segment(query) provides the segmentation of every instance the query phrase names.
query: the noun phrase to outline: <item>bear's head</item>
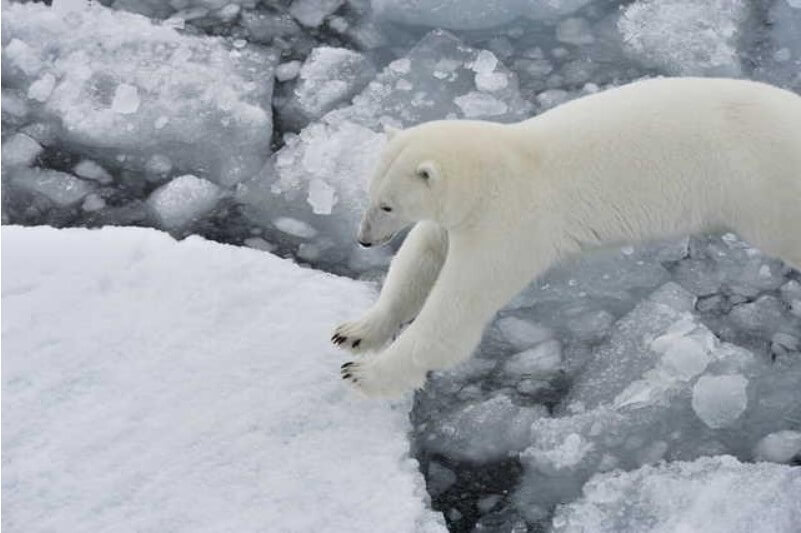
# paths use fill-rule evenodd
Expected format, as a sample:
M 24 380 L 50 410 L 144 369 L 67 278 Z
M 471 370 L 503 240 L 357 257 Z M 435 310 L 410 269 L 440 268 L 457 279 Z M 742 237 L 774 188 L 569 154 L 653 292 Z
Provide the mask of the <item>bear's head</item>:
M 486 180 L 480 179 L 492 171 L 492 166 L 498 159 L 495 148 L 500 143 L 492 136 L 506 126 L 489 122 L 445 120 L 425 123 L 408 129 L 387 131 L 388 142 L 371 179 L 369 187 L 369 205 L 361 220 L 357 238 L 361 245 L 367 247 L 386 243 L 407 226 L 423 220 L 435 221 L 447 230 L 465 221 L 475 209 L 477 203 L 485 193 Z

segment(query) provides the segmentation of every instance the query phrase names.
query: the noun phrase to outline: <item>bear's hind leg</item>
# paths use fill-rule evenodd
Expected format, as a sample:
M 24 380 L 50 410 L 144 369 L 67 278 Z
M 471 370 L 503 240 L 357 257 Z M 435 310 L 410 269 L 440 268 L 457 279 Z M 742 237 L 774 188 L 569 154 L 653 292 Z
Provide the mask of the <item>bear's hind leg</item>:
M 359 320 L 342 324 L 335 329 L 331 342 L 345 349 L 357 353 L 377 350 L 387 343 L 402 325 L 414 319 L 419 312 L 439 274 L 447 252 L 447 233 L 438 225 L 431 222 L 420 222 L 412 229 L 392 261 L 378 300 L 368 312 Z

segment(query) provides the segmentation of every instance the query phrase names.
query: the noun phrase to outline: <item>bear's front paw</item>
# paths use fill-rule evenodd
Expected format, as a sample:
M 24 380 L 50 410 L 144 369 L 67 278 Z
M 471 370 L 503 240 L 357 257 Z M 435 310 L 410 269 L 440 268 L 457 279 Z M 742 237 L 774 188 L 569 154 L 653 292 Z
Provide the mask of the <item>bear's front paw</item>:
M 342 324 L 336 328 L 331 339 L 332 343 L 342 348 L 350 351 L 354 353 L 360 353 L 378 350 L 388 342 L 393 332 L 391 327 L 387 325 L 385 321 L 373 316 L 368 316 L 361 320 Z
M 374 358 L 346 362 L 341 367 L 341 377 L 355 388 L 370 397 L 393 397 L 398 396 L 407 391 L 422 387 L 425 381 L 426 374 L 425 370 L 417 368 L 412 363 L 402 364 L 392 360 L 387 361 L 386 357 L 379 356 Z

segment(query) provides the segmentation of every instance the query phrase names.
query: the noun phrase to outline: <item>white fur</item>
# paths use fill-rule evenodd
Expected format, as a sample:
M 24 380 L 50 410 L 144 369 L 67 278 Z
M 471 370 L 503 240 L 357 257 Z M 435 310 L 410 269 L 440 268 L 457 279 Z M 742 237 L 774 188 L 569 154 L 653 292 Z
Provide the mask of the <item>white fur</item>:
M 471 121 L 434 121 L 394 134 L 387 147 L 369 188 L 371 202 L 360 227 L 359 239 L 367 245 L 384 243 L 407 224 L 417 223 L 395 257 L 378 301 L 362 320 L 339 327 L 333 340 L 345 348 L 371 351 L 383 348 L 403 323 L 414 319 L 411 325 L 383 351 L 343 366 L 343 376 L 368 395 L 394 395 L 423 384 L 428 370 L 446 368 L 469 357 L 494 313 L 533 278 L 559 260 L 590 248 L 725 228 L 735 231 L 764 251 L 801 268 L 801 96 L 756 82 L 719 79 L 674 78 L 642 81 L 570 102 L 532 119 L 511 125 Z

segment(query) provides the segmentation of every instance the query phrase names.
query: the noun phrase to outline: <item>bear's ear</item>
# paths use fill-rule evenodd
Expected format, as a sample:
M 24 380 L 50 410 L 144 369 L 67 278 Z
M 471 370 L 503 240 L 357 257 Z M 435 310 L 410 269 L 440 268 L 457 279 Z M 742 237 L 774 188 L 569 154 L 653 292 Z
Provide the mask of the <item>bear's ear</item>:
M 387 137 L 388 140 L 392 140 L 401 130 L 392 126 L 385 126 L 384 128 L 384 132 Z
M 424 181 L 427 184 L 429 184 L 436 179 L 437 175 L 436 167 L 432 161 L 425 161 L 417 166 L 416 173 L 417 177 Z

